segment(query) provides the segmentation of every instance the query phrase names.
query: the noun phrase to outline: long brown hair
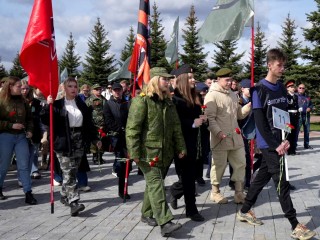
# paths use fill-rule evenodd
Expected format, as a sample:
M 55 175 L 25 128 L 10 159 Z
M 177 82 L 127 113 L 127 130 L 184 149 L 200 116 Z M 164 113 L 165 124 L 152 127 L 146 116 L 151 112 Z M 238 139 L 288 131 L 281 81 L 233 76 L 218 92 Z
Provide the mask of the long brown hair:
M 176 84 L 176 88 L 182 96 L 187 102 L 187 104 L 188 106 L 201 105 L 199 98 L 199 97 L 196 92 L 195 88 L 191 88 L 189 84 L 189 78 L 188 73 L 186 73 L 179 75 L 177 78 Z
M 5 81 L 2 88 L 0 92 L 0 103 L 2 104 L 4 104 L 8 103 L 11 98 L 11 91 L 10 87 L 15 85 L 18 81 L 22 81 L 17 77 L 14 76 L 10 76 L 5 78 L 4 77 Z

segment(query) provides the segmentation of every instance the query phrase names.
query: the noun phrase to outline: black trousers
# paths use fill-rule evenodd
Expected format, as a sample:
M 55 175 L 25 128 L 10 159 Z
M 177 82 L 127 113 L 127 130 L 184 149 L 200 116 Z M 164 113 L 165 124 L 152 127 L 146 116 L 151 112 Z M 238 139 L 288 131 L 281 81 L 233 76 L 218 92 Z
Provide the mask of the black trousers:
M 276 189 L 280 180 L 280 195 L 277 191 L 279 200 L 282 210 L 292 226 L 292 230 L 297 226 L 298 222 L 296 215 L 296 210 L 294 209 L 292 201 L 290 195 L 289 183 L 286 179 L 285 173 L 284 171 L 281 180 L 280 177 L 280 157 L 276 151 L 269 151 L 269 149 L 261 149 L 262 155 L 262 160 L 261 165 L 259 171 L 251 185 L 245 199 L 245 202 L 241 210 L 243 213 L 247 213 L 255 203 L 258 196 L 264 187 L 270 180 L 272 178 L 275 184 Z
M 187 157 L 183 159 L 174 158 L 175 164 L 175 166 L 176 170 L 179 175 L 179 181 L 174 183 L 171 187 L 170 190 L 171 194 L 174 198 L 178 199 L 184 196 L 186 208 L 186 215 L 193 215 L 197 213 L 198 213 L 198 211 L 195 202 L 196 202 L 195 195 L 195 162 L 196 161 L 191 158 Z
M 288 154 L 294 154 L 296 153 L 297 143 L 297 131 L 299 131 L 298 126 L 299 128 L 299 113 L 290 113 L 290 122 L 294 127 L 295 128 L 290 131 L 292 132 L 288 134 L 287 140 L 288 140 L 290 144 L 290 148 L 288 150 Z

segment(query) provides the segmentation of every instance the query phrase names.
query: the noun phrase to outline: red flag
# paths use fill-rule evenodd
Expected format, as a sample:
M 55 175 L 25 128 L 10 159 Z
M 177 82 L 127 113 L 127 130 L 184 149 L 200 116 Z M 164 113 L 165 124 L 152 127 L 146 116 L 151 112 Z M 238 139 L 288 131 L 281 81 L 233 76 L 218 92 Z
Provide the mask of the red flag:
M 20 54 L 20 61 L 22 66 L 28 74 L 29 78 L 29 85 L 39 88 L 45 97 L 51 95 L 55 100 L 58 90 L 59 81 L 58 78 L 58 64 L 55 46 L 55 38 L 53 21 L 52 0 L 35 0 L 29 22 L 25 37 Z
M 149 22 L 150 8 L 149 0 L 140 0 L 139 14 L 138 21 L 138 27 L 137 34 L 131 60 L 129 65 L 128 70 L 134 74 L 135 80 L 138 84 L 141 89 L 144 83 L 148 83 L 150 79 L 149 70 L 150 72 L 150 67 L 149 63 L 150 59 L 150 42 L 148 22 Z

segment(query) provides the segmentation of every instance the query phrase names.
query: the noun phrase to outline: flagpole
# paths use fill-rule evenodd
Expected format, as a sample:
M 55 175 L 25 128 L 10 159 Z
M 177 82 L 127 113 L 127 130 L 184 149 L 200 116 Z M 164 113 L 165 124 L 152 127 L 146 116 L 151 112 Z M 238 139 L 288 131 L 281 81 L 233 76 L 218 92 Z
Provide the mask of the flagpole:
M 50 122 L 49 126 L 50 132 L 50 160 L 51 158 L 50 165 L 50 196 L 51 210 L 51 214 L 55 213 L 54 212 L 54 187 L 53 183 L 54 173 L 54 154 L 53 133 L 54 135 L 53 128 L 54 128 L 53 125 L 54 121 L 53 120 L 53 105 L 51 102 L 49 106 L 50 108 Z M 49 79 L 49 88 L 50 96 L 52 96 L 52 75 L 51 58 L 51 54 L 49 54 Z M 52 52 L 52 43 L 53 42 L 49 41 L 49 51 Z
M 253 88 L 254 84 L 254 41 L 254 16 L 252 16 L 251 36 L 251 85 Z M 250 166 L 251 170 L 251 182 L 252 180 L 253 173 L 253 169 L 254 151 L 254 140 L 253 138 L 250 142 L 250 158 L 251 162 Z

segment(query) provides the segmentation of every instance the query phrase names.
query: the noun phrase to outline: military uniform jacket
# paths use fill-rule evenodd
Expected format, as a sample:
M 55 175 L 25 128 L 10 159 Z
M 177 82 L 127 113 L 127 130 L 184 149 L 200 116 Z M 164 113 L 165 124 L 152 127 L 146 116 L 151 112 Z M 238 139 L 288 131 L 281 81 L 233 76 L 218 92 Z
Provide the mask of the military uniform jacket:
M 137 158 L 143 161 L 151 162 L 154 157 L 159 156 L 159 162 L 157 166 L 162 167 L 168 167 L 171 163 L 173 156 L 181 152 L 186 153 L 186 148 L 181 129 L 179 118 L 175 107 L 171 99 L 159 100 L 158 95 L 154 95 L 153 97 L 149 97 L 142 94 L 133 99 L 130 108 L 126 128 L 126 140 L 128 152 L 131 159 Z
M 98 128 L 104 127 L 105 125 L 103 113 L 103 107 L 105 104 L 107 100 L 102 96 L 100 97 L 94 96 L 96 95 L 91 94 L 89 98 L 85 101 L 87 105 L 92 111 L 92 115 L 94 126 Z

